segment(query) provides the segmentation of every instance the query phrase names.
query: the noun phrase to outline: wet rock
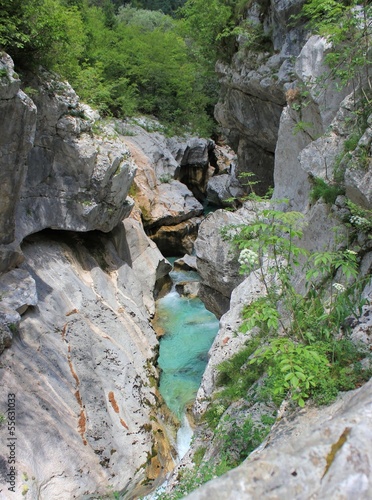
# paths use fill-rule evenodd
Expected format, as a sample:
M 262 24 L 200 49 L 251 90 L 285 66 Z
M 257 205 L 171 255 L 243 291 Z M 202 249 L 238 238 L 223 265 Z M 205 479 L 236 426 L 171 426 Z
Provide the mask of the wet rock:
M 191 254 L 193 250 L 195 241 L 197 237 L 199 226 L 203 219 L 202 217 L 194 217 L 174 225 L 166 225 L 148 231 L 149 236 L 156 244 L 164 256 L 172 256 L 186 253 Z
M 197 281 L 187 281 L 183 282 L 180 282 L 175 285 L 176 290 L 180 295 L 185 296 L 189 298 L 194 298 L 198 296 L 199 288 L 200 283 Z
M 196 256 L 192 255 L 185 254 L 182 258 L 177 259 L 174 263 L 174 269 L 177 270 L 193 271 L 197 271 L 197 269 Z

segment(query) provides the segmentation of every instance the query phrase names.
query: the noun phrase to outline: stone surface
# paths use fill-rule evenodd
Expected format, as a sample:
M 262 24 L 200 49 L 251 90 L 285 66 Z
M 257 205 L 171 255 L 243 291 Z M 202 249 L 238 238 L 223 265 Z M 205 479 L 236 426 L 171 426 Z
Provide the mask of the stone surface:
M 191 138 L 185 143 L 178 143 L 176 139 L 168 139 L 168 145 L 174 156 L 180 165 L 180 171 L 178 179 L 188 186 L 198 200 L 202 201 L 205 197 L 207 183 L 211 175 L 209 168 L 212 153 L 215 147 L 215 143 L 211 139 Z
M 110 492 L 125 489 L 130 492 L 144 477 L 149 456 L 154 463 L 157 446 L 152 430 L 150 415 L 158 422 L 157 407 L 158 399 L 154 387 L 150 387 L 149 377 L 158 378 L 153 366 L 158 345 L 155 334 L 149 323 L 139 287 L 139 277 L 131 267 L 118 256 L 111 241 L 100 233 L 75 235 L 71 233 L 50 232 L 30 237 L 22 246 L 26 261 L 22 268 L 31 274 L 36 282 L 39 300 L 38 307 L 27 310 L 11 348 L 3 352 L 0 368 L 3 392 L 16 394 L 17 479 L 14 497 L 21 498 L 23 489 L 27 484 L 29 497 L 50 500 L 89 496 L 104 496 Z M 9 471 L 7 441 L 2 438 L 0 448 L 0 477 L 3 491 L 7 491 L 6 475 Z M 0 404 L 0 413 L 6 413 L 6 398 Z M 6 429 L 2 427 L 0 432 L 3 437 Z
M 285 103 L 285 92 L 289 84 L 294 81 L 292 58 L 300 53 L 305 37 L 305 31 L 301 24 L 290 23 L 291 16 L 299 13 L 304 0 L 279 0 L 275 1 L 252 1 L 245 12 L 245 17 L 251 22 L 260 26 L 270 41 L 266 44 L 267 50 L 256 51 L 246 48 L 244 34 L 238 40 L 239 48 L 229 64 L 221 62 L 217 64 L 216 69 L 220 79 L 221 89 L 219 101 L 215 109 L 215 115 L 229 144 L 237 154 L 236 180 L 239 181 L 239 175 L 243 172 L 253 172 L 260 183 L 256 188 L 262 195 L 273 182 L 274 154 L 278 134 L 280 116 Z
M 131 212 L 132 202 L 126 198 L 135 173 L 135 165 L 125 144 L 117 137 L 93 137 L 91 132 L 92 120 L 85 116 L 86 107 L 81 108 L 78 97 L 69 85 L 56 79 L 55 75 L 44 72 L 38 81 L 32 82 L 38 89 L 33 98 L 38 110 L 35 141 L 29 155 L 27 173 L 22 190 L 17 216 L 18 222 L 18 239 L 46 228 L 82 231 L 97 229 L 107 232 Z
M 169 257 L 179 255 L 186 253 L 191 254 L 193 251 L 195 241 L 197 237 L 199 226 L 203 219 L 202 217 L 193 217 L 189 219 L 174 225 L 165 225 L 148 231 L 149 236 L 153 240 L 164 255 Z
M 157 178 L 156 170 L 152 162 L 151 158 L 142 147 L 137 145 L 131 137 L 125 139 L 138 168 L 134 181 L 133 191 L 136 202 L 136 207 L 141 210 L 143 222 L 146 229 L 157 227 L 164 225 L 174 225 L 191 218 L 202 214 L 204 208 L 194 197 L 191 192 L 185 185 L 178 181 L 167 177 L 163 182 Z
M 184 282 L 180 282 L 176 283 L 175 287 L 177 292 L 179 293 L 179 295 L 185 296 L 189 298 L 194 298 L 198 296 L 199 288 L 200 284 L 199 281 L 188 281 Z
M 190 255 L 186 254 L 181 258 L 177 259 L 174 263 L 174 269 L 176 270 L 197 271 L 196 255 Z
M 244 224 L 248 221 L 255 217 L 255 211 L 253 205 L 247 203 L 244 207 L 235 212 L 220 210 L 209 214 L 202 223 L 199 230 L 198 237 L 195 243 L 195 250 L 197 258 L 197 268 L 202 280 L 200 292 L 200 297 L 208 308 L 219 317 L 227 311 L 226 307 L 230 298 L 232 290 L 245 279 L 239 273 L 240 266 L 237 260 L 238 254 L 226 238 L 222 236 L 221 231 L 228 226 L 235 226 Z
M 209 482 L 185 498 L 192 500 L 213 499 L 219 500 L 264 498 L 268 499 L 291 498 L 317 498 L 348 499 L 357 498 L 372 499 L 372 481 L 370 464 L 372 460 L 372 454 L 370 443 L 372 412 L 371 402 L 372 380 L 358 390 L 346 393 L 333 404 L 325 408 L 307 408 L 292 416 L 284 417 L 278 424 L 261 447 L 250 455 L 243 464 L 217 479 Z
M 172 268 L 171 264 L 163 257 L 158 248 L 145 234 L 141 223 L 131 218 L 127 218 L 112 231 L 116 249 L 121 259 L 129 264 L 137 277 L 142 288 L 142 294 L 143 302 L 150 315 L 153 316 L 155 312 L 155 302 L 154 297 L 157 284 L 163 277 L 167 275 Z
M 18 244 L 15 240 L 16 220 L 16 212 L 20 193 L 25 177 L 27 169 L 27 155 L 32 146 L 35 132 L 36 112 L 36 106 L 20 89 L 20 81 L 14 70 L 13 60 L 6 54 L 2 53 L 0 60 L 0 70 L 7 74 L 0 77 L 0 110 L 2 118 L 0 126 L 0 250 L 0 273 L 20 263 L 22 259 Z
M 198 420 L 203 414 L 209 405 L 213 391 L 214 392 L 217 373 L 216 368 L 218 364 L 227 359 L 240 350 L 243 346 L 247 339 L 251 338 L 251 331 L 247 334 L 238 333 L 242 322 L 241 314 L 244 306 L 249 304 L 258 298 L 265 295 L 265 290 L 263 284 L 256 275 L 253 273 L 232 291 L 229 310 L 220 318 L 220 329 L 208 353 L 209 360 L 200 385 L 193 408 L 193 412 Z
M 372 124 L 372 115 L 369 115 L 368 122 L 369 125 L 359 140 L 356 149 L 351 155 L 345 174 L 345 182 L 346 194 L 349 199 L 355 203 L 360 205 L 365 208 L 372 209 Z
M 28 272 L 22 269 L 14 269 L 5 274 L 0 277 L 0 307 L 4 306 L 17 311 L 17 313 L 22 314 L 27 310 L 28 306 L 35 306 L 38 301 L 35 281 Z
M 296 60 L 295 70 L 298 78 L 297 87 L 288 90 L 286 95 L 288 104 L 281 117 L 275 156 L 274 183 L 274 198 L 281 199 L 285 198 L 289 200 L 289 207 L 294 210 L 303 211 L 308 210 L 308 199 L 311 186 L 309 175 L 333 181 L 333 166 L 343 148 L 343 141 L 346 137 L 345 126 L 347 118 L 351 118 L 351 104 L 348 96 L 351 88 L 347 86 L 340 91 L 336 91 L 336 83 L 328 77 L 329 68 L 325 67 L 324 60 L 326 52 L 329 47 L 325 39 L 318 36 L 312 36 L 306 43 Z M 305 85 L 310 90 L 306 97 L 302 96 L 300 91 L 301 85 Z M 321 91 L 317 80 L 320 76 L 324 76 L 325 80 L 322 85 Z
M 0 354 L 7 348 L 11 346 L 13 338 L 13 334 L 17 332 L 21 319 L 20 314 L 16 311 L 4 305 L 0 304 Z

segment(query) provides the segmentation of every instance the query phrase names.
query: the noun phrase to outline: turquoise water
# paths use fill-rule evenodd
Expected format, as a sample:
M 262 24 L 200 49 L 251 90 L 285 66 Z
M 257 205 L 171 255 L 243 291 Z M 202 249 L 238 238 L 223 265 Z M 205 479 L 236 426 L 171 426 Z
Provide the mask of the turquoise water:
M 218 331 L 219 323 L 215 316 L 206 310 L 201 300 L 197 298 L 193 299 L 179 296 L 173 289 L 168 295 L 158 301 L 157 310 L 159 319 L 158 324 L 166 332 L 160 341 L 160 347 L 158 363 L 161 369 L 160 384 L 160 391 L 168 406 L 181 421 L 184 414 L 186 405 L 194 400 L 207 362 L 207 353 Z M 171 276 L 174 282 L 189 280 L 195 280 L 196 273 L 190 272 L 172 272 Z

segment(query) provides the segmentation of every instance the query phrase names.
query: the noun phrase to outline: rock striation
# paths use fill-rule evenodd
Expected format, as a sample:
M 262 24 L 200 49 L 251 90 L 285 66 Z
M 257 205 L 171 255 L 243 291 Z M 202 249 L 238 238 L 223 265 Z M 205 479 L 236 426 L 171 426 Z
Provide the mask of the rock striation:
M 3 118 L 0 139 L 0 326 L 1 379 L 4 394 L 15 394 L 17 452 L 15 496 L 48 499 L 105 496 L 112 491 L 122 491 L 132 497 L 146 492 L 154 480 L 173 466 L 171 449 L 162 420 L 161 399 L 157 391 L 158 374 L 155 367 L 158 349 L 156 335 L 150 324 L 158 288 L 172 268 L 155 245 L 146 235 L 140 221 L 128 217 L 134 202 L 127 196 L 137 168 L 128 148 L 120 135 L 97 128 L 97 135 L 92 134 L 98 116 L 89 108 L 81 104 L 73 89 L 54 75 L 44 71 L 29 79 L 26 91 L 32 96 L 32 100 L 23 92 L 9 56 L 2 54 L 0 60 L 0 104 Z M 5 426 L 1 426 L 0 477 L 2 495 L 8 492 L 10 468 Z M 6 397 L 0 403 L 0 415 L 7 415 Z
M 149 385 L 149 378 L 158 378 L 154 365 L 158 344 L 143 303 L 146 296 L 138 276 L 131 266 L 119 257 L 112 242 L 100 234 L 55 233 L 33 235 L 22 245 L 25 261 L 18 273 L 32 276 L 38 295 L 37 306 L 29 308 L 25 313 L 11 348 L 3 352 L 0 370 L 4 394 L 14 393 L 16 397 L 17 477 L 16 492 L 19 497 L 25 489 L 32 498 L 49 499 L 81 497 L 88 494 L 104 495 L 113 490 L 131 490 L 146 478 L 146 467 L 157 458 L 158 470 L 167 466 L 155 451 L 158 447 L 153 430 L 159 417 L 157 407 L 159 402 L 155 386 Z M 1 439 L 1 485 L 5 489 L 8 470 L 6 440 Z M 3 397 L 0 411 L 4 415 L 6 402 Z M 128 234 L 128 240 L 134 240 L 135 234 Z

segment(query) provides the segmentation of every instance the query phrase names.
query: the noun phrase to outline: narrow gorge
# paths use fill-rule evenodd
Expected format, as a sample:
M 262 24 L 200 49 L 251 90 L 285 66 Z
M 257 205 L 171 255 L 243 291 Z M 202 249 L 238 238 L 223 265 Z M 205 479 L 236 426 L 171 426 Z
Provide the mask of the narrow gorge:
M 40 500 L 99 499 L 279 499 L 372 499 L 372 362 L 371 358 L 372 320 L 372 122 L 370 64 L 364 62 L 347 84 L 329 68 L 330 41 L 312 32 L 300 15 L 305 0 L 256 0 L 245 3 L 232 48 L 216 65 L 220 91 L 214 114 L 219 127 L 214 139 L 187 134 L 170 136 L 155 117 L 105 118 L 81 100 L 71 85 L 50 70 L 17 74 L 11 55 L 0 53 L 0 314 L 0 498 Z M 248 44 L 246 27 L 255 27 L 254 43 Z M 367 36 L 370 40 L 371 20 L 367 15 Z M 280 238 L 272 233 L 279 226 Z

